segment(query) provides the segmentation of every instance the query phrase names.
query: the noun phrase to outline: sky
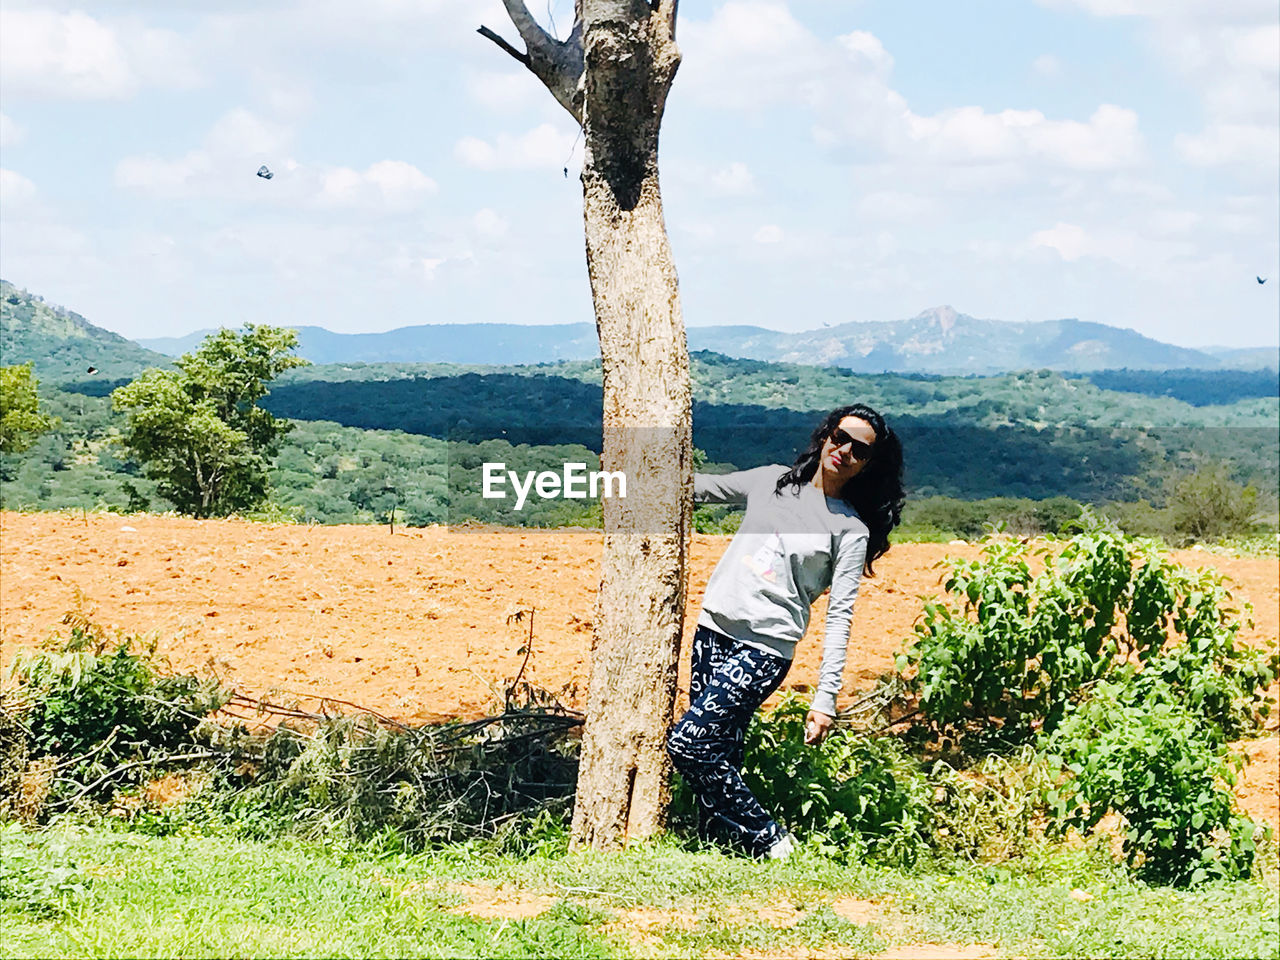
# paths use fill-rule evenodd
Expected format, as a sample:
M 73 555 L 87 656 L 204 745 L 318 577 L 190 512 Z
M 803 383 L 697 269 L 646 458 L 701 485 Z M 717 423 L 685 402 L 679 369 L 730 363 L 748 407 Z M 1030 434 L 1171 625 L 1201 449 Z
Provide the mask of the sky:
M 780 330 L 902 319 L 943 303 L 979 318 L 1021 321 L 1071 317 L 1118 326 L 1182 346 L 1270 346 L 1280 341 L 1280 16 L 1275 0 L 848 0 L 684 0 L 676 36 L 684 58 L 670 94 L 659 147 L 662 191 L 687 325 L 752 324 Z M 498 0 L 101 0 L 72 4 L 0 0 L 0 276 L 127 337 L 156 337 L 245 322 L 314 326 L 351 334 L 436 322 L 560 323 L 592 320 L 581 220 L 580 147 L 575 122 L 524 68 L 475 32 L 483 23 L 519 44 Z M 571 0 L 534 0 L 530 12 L 563 37 L 571 25 Z

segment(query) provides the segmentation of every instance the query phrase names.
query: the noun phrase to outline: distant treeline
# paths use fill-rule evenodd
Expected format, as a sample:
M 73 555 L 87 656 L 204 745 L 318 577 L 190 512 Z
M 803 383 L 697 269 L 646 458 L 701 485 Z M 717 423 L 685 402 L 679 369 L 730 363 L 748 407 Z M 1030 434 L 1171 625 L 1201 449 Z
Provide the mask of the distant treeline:
M 787 391 L 799 387 L 799 394 L 837 390 L 845 394 L 874 395 L 888 408 L 904 410 L 930 400 L 959 406 L 967 395 L 982 391 L 999 393 L 1008 382 L 1043 381 L 1050 384 L 1067 380 L 1087 382 L 1104 391 L 1178 400 L 1195 407 L 1227 405 L 1250 399 L 1280 397 L 1280 376 L 1275 369 L 1245 370 L 1180 369 L 1161 371 L 1114 369 L 1081 374 L 1040 371 L 984 376 L 947 376 L 919 373 L 864 374 L 833 367 L 817 367 L 732 358 L 706 350 L 691 353 L 695 398 L 710 402 L 737 401 L 758 402 L 773 392 L 782 400 Z M 272 387 L 275 393 L 312 383 L 349 384 L 455 378 L 467 375 L 541 377 L 601 383 L 599 361 L 565 361 L 521 366 L 407 363 L 364 363 L 315 365 L 288 372 Z M 81 372 L 58 385 L 62 390 L 102 397 L 129 380 L 100 372 L 89 378 Z
M 1089 503 L 1151 495 L 1167 475 L 1206 455 L 1229 465 L 1237 479 L 1273 490 L 1280 475 L 1274 423 L 1275 400 L 1256 399 L 1212 410 L 1193 408 L 1176 401 L 1113 393 L 1050 373 L 974 379 L 847 376 L 817 368 L 777 371 L 779 365 L 717 358 L 720 370 L 701 370 L 701 394 L 716 399 L 694 401 L 694 442 L 713 461 L 743 468 L 793 460 L 822 413 L 838 404 L 862 398 L 883 410 L 901 435 L 907 452 L 907 483 L 916 494 L 966 498 L 1070 496 Z M 373 381 L 278 383 L 263 404 L 276 416 L 327 420 L 364 429 L 390 429 L 472 444 L 494 439 L 529 445 L 570 444 L 600 452 L 600 386 L 585 380 L 545 374 L 469 373 L 459 376 Z M 757 402 L 733 402 L 740 396 Z
M 1233 480 L 1258 488 L 1262 512 L 1271 514 L 1280 480 L 1276 391 L 1216 405 L 1196 405 L 1169 396 L 1105 389 L 1093 380 L 1044 371 L 981 378 L 855 374 L 836 369 L 740 360 L 700 351 L 692 356 L 695 385 L 694 442 L 721 470 L 792 461 L 823 412 L 858 399 L 881 409 L 904 440 L 907 490 L 915 503 L 934 496 L 959 500 L 1068 498 L 1075 503 L 1162 501 L 1168 481 L 1207 463 L 1225 466 Z M 601 432 L 600 365 L 586 361 L 487 371 L 442 365 L 362 365 L 301 368 L 275 382 L 263 406 L 298 423 L 281 448 L 270 478 L 276 507 L 319 522 L 356 522 L 396 515 L 413 523 L 452 522 L 464 516 L 524 523 L 588 522 L 590 504 L 533 503 L 519 516 L 501 517 L 496 504 L 477 498 L 479 462 L 489 455 L 523 469 L 541 469 L 570 457 L 597 466 Z M 64 423 L 24 455 L 0 460 L 6 506 L 148 506 L 165 509 L 150 483 L 112 440 L 121 425 L 105 396 L 114 383 L 94 380 L 61 390 L 45 385 L 48 410 Z M 1173 371 L 1169 384 L 1200 385 L 1204 397 L 1224 372 Z M 1113 371 L 1122 386 L 1161 385 L 1163 381 L 1141 372 Z M 1262 392 L 1266 375 L 1239 373 L 1234 393 Z M 978 522 L 971 518 L 950 520 L 948 530 Z
M 1003 524 L 1014 533 L 1058 532 L 1085 503 L 1101 503 L 1134 534 L 1171 536 L 1179 534 L 1176 517 L 1167 505 L 1174 479 L 1204 462 L 1226 461 L 1225 453 L 1249 445 L 1237 431 L 1192 432 L 1208 456 L 1151 457 L 1145 448 L 1162 440 L 1147 433 L 1115 449 L 1114 439 L 1101 430 L 1044 434 L 1007 427 L 980 428 L 964 423 L 922 426 L 898 417 L 907 447 L 909 498 L 902 537 L 936 539 L 978 536 L 992 524 Z M 285 441 L 270 476 L 271 504 L 264 517 L 326 523 L 396 522 L 400 524 L 460 523 L 467 520 L 532 526 L 599 525 L 599 507 L 588 501 L 529 501 L 524 510 L 480 497 L 480 463 L 499 460 L 516 470 L 556 469 L 566 461 L 579 461 L 596 470 L 599 458 L 586 445 L 528 446 L 502 440 L 454 441 L 396 431 L 367 430 L 321 421 L 299 421 Z M 22 455 L 0 457 L 0 498 L 7 509 L 138 509 L 161 511 L 171 508 L 114 441 L 121 423 L 105 399 L 52 391 L 46 394 L 47 409 L 63 422 Z M 778 455 L 761 459 L 786 461 L 791 454 L 781 448 L 803 437 L 814 417 L 801 411 L 729 410 L 742 418 L 699 437 L 711 447 L 706 470 L 723 471 L 742 464 L 762 415 L 770 418 L 769 432 L 778 431 Z M 740 514 L 726 507 L 701 507 L 696 518 L 698 530 L 731 533 Z M 1096 498 L 1066 496 L 1063 488 L 1104 489 L 1109 495 Z M 1275 507 L 1263 485 L 1260 513 L 1274 522 Z M 1274 448 L 1274 432 L 1255 431 L 1258 449 Z M 1215 436 L 1225 449 L 1213 451 L 1209 443 Z M 941 495 L 954 490 L 970 491 L 966 497 Z M 1187 432 L 1174 427 L 1168 432 L 1185 439 Z M 999 497 L 983 492 L 1004 487 Z
M 1275 369 L 1247 370 L 1211 370 L 1189 369 L 1160 371 L 1119 369 L 1099 371 L 1078 376 L 1105 390 L 1175 398 L 1195 406 L 1224 405 L 1251 398 L 1280 397 L 1280 373 Z

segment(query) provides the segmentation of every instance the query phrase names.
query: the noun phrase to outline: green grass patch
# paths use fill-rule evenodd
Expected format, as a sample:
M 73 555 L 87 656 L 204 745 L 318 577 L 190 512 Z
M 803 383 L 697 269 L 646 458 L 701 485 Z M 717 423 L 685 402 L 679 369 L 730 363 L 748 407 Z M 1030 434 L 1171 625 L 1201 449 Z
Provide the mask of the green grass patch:
M 382 854 L 367 846 L 326 846 L 288 838 L 263 843 L 214 835 L 160 837 L 64 820 L 36 833 L 10 826 L 1 831 L 0 918 L 7 956 L 131 956 L 696 957 L 742 953 L 872 955 L 899 943 L 986 943 L 1000 954 L 1077 957 L 1274 957 L 1280 946 L 1276 878 L 1204 885 L 1192 891 L 1148 887 L 1132 881 L 1099 844 L 1046 850 L 997 866 L 909 870 L 834 861 L 809 848 L 784 863 L 758 863 L 668 843 L 639 846 L 617 855 L 559 849 L 525 856 L 499 853 L 494 843 L 471 842 L 421 854 Z M 841 916 L 834 908 L 851 898 L 865 901 L 874 918 Z

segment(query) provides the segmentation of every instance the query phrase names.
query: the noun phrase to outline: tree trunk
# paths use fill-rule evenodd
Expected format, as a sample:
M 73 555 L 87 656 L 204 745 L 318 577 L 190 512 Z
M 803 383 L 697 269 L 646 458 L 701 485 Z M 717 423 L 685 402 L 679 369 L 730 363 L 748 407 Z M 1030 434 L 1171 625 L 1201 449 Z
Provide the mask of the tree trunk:
M 664 224 L 658 176 L 658 135 L 666 95 L 679 58 L 672 40 L 643 3 L 602 5 L 644 10 L 644 17 L 610 16 L 594 22 L 589 10 L 585 19 L 584 214 L 588 266 L 603 360 L 603 470 L 624 472 L 628 497 L 604 501 L 605 541 L 573 831 L 574 841 L 607 848 L 629 837 L 650 835 L 662 827 L 669 793 L 665 735 L 672 718 L 685 598 L 685 570 L 691 509 L 691 399 L 686 335 L 679 304 L 677 279 Z
M 591 675 L 573 825 L 574 842 L 601 848 L 617 847 L 629 838 L 650 836 L 662 827 L 669 794 L 665 734 L 672 719 L 685 598 L 685 572 L 692 505 L 691 398 L 688 355 L 675 271 L 664 223 L 658 177 L 658 137 L 667 93 L 680 60 L 674 37 L 676 0 L 577 0 L 573 33 L 563 42 L 551 38 L 530 18 L 522 0 L 503 1 L 528 50 L 522 55 L 486 27 L 479 31 L 527 66 L 583 127 L 585 148 L 583 174 L 586 253 L 603 361 L 603 471 L 620 471 L 626 476 L 626 498 L 605 498 L 602 579 L 595 612 Z

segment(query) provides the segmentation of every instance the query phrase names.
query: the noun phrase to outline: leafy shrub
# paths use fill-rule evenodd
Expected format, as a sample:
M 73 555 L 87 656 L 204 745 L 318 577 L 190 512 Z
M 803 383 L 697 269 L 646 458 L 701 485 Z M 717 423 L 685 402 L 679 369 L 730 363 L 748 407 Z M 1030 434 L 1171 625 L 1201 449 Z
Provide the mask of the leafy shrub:
M 141 754 L 160 749 L 171 749 L 191 742 L 192 733 L 205 715 L 219 707 L 225 696 L 214 681 L 159 672 L 154 660 L 155 644 L 143 645 L 126 636 L 114 641 L 103 630 L 78 614 L 68 614 L 63 621 L 72 627 L 70 637 L 59 644 L 16 658 L 14 672 L 30 692 L 31 704 L 23 719 L 30 732 L 32 757 L 51 755 L 72 757 L 99 745 L 112 734 L 113 754 Z
M 831 853 L 846 856 L 868 855 L 894 863 L 912 863 L 926 847 L 931 791 L 920 769 L 893 739 L 867 736 L 839 727 L 817 745 L 804 744 L 804 730 L 808 707 L 801 697 L 790 693 L 773 710 L 755 716 L 746 733 L 743 778 L 758 800 L 787 826 Z M 694 799 L 680 778 L 675 779 L 672 812 L 677 825 L 693 823 Z
M 1247 736 L 1270 714 L 1271 706 L 1265 693 L 1280 671 L 1280 656 L 1237 642 L 1242 623 L 1220 576 L 1208 569 L 1191 571 L 1153 554 L 1135 573 L 1134 601 L 1128 612 L 1129 632 L 1144 631 L 1149 635 L 1145 661 L 1132 679 L 1137 703 L 1147 696 L 1155 698 L 1168 691 L 1182 704 L 1210 738 L 1220 742 Z M 1157 646 L 1168 624 L 1182 640 L 1177 643 Z
M 1233 481 L 1222 465 L 1202 465 L 1194 471 L 1171 481 L 1168 499 L 1173 528 L 1182 543 L 1207 541 L 1251 533 L 1253 528 L 1253 515 L 1257 505 L 1257 490 L 1251 486 L 1245 487 Z
M 1050 760 L 1071 775 L 1048 794 L 1060 827 L 1074 827 L 1087 832 L 1113 809 L 1125 820 L 1124 849 L 1127 862 L 1141 878 L 1153 883 L 1180 885 L 1247 876 L 1254 860 L 1257 826 L 1233 811 L 1233 796 L 1227 788 L 1236 781 L 1225 746 L 1206 738 L 1197 716 L 1174 701 L 1174 691 L 1151 684 L 1139 693 L 1134 687 L 1102 682 L 1085 702 L 1073 709 L 1047 743 Z
M 55 801 L 93 792 L 79 786 L 114 780 L 113 771 L 137 776 L 153 760 L 162 762 L 168 753 L 193 746 L 193 733 L 203 718 L 223 704 L 227 695 L 214 681 L 160 672 L 154 658 L 154 644 L 143 645 L 128 637 L 114 639 L 80 614 L 70 613 L 63 619 L 71 628 L 70 638 L 14 659 L 13 670 L 23 686 L 25 702 L 19 719 L 26 736 L 26 749 L 32 759 L 62 758 L 56 783 L 63 785 L 50 796 Z
M 252 837 L 271 837 L 286 832 L 315 837 L 383 838 L 391 845 L 416 850 L 434 843 L 478 837 L 493 838 L 510 847 L 560 844 L 576 781 L 576 743 L 568 734 L 582 719 L 563 711 L 550 696 L 523 682 L 512 685 L 503 714 L 476 721 L 411 728 L 367 713 L 352 716 L 310 712 L 235 695 L 210 680 L 162 672 L 151 647 L 112 637 L 79 614 L 68 614 L 69 640 L 14 659 L 23 697 L 0 712 L 4 796 L 0 809 L 22 812 L 32 805 L 24 798 L 32 771 L 43 774 L 50 807 L 67 806 L 80 799 L 111 801 L 141 829 L 158 834 L 214 826 Z M 191 769 L 198 762 L 197 788 L 174 807 L 151 809 L 137 787 L 165 769 Z M 265 733 L 251 733 L 244 726 L 201 723 L 208 714 L 224 706 L 288 718 Z
M 1050 549 L 1008 539 L 989 540 L 979 560 L 952 559 L 945 589 L 959 599 L 955 605 L 927 601 L 912 644 L 898 659 L 898 670 L 907 671 L 924 715 L 941 730 L 959 732 L 998 726 L 1007 740 L 1029 741 L 1039 724 L 1051 732 L 1080 688 L 1093 681 L 1148 673 L 1148 683 L 1158 678 L 1188 698 L 1195 710 L 1226 734 L 1246 729 L 1265 710 L 1264 692 L 1280 666 L 1280 658 L 1235 643 L 1240 626 L 1228 592 L 1214 572 L 1188 572 L 1159 554 L 1150 543 L 1128 540 L 1113 524 L 1086 511 L 1079 521 L 1080 530 L 1055 557 Z

